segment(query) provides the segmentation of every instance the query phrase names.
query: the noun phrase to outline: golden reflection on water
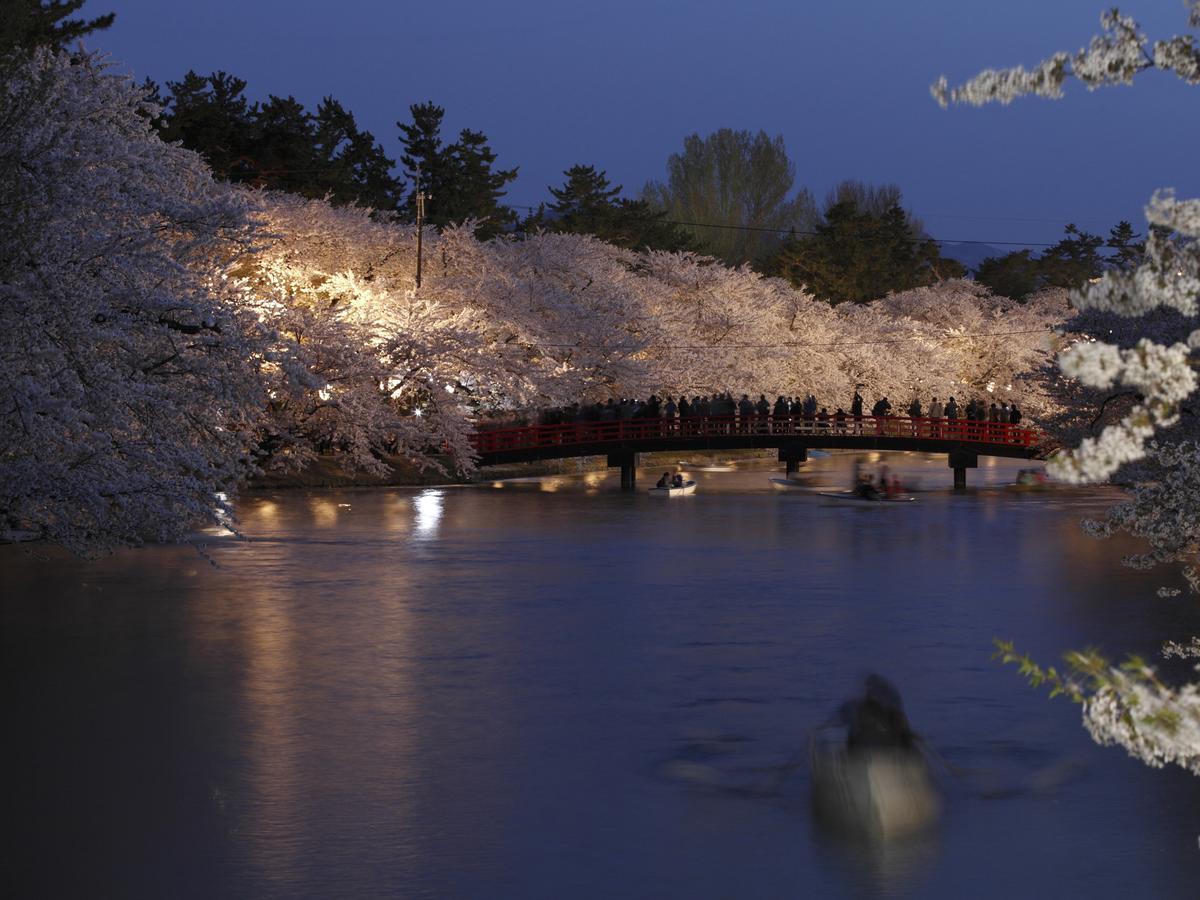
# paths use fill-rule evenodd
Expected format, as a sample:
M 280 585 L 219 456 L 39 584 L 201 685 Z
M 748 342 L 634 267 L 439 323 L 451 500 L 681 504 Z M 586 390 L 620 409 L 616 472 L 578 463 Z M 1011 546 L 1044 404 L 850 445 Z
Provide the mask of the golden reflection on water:
M 237 784 L 219 786 L 237 812 L 236 836 L 255 868 L 285 893 L 306 883 L 312 862 L 308 852 L 332 831 L 361 829 L 364 821 L 385 821 L 393 828 L 406 828 L 416 814 L 406 786 L 418 778 L 412 767 L 419 756 L 411 723 L 421 719 L 412 659 L 419 654 L 404 573 L 365 559 L 355 566 L 357 548 L 278 539 L 251 545 L 248 555 L 222 561 L 221 587 L 206 603 L 189 605 L 196 618 L 188 632 L 195 648 L 234 644 L 238 650 L 228 658 L 240 661 L 232 714 L 239 720 L 235 751 L 245 764 Z M 417 515 L 417 531 L 434 534 L 441 515 L 441 494 L 427 492 L 409 501 L 389 498 L 382 508 Z M 334 503 L 308 503 L 308 523 L 326 522 Z M 311 583 L 339 564 L 347 570 L 314 591 Z M 286 589 L 286 573 L 302 573 L 306 583 L 290 594 Z
M 339 509 L 337 503 L 329 497 L 318 495 L 311 495 L 308 499 L 309 509 L 312 515 L 313 524 L 322 528 L 333 528 L 337 526 Z

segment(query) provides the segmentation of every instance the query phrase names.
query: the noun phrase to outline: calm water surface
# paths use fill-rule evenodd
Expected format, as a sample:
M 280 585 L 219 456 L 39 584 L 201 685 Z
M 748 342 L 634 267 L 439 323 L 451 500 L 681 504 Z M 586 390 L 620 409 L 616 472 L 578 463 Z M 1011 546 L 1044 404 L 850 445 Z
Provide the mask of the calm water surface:
M 1070 703 L 1048 700 L 989 659 L 993 636 L 1008 637 L 1046 663 L 1071 646 L 1154 654 L 1161 640 L 1200 633 L 1195 602 L 1153 596 L 1161 579 L 1119 567 L 1124 545 L 1081 537 L 1076 521 L 1105 507 L 1112 493 L 1017 495 L 992 486 L 1012 479 L 1018 464 L 1000 463 L 971 472 L 972 492 L 953 496 L 944 458 L 892 457 L 929 490 L 905 508 L 865 509 L 822 505 L 814 495 L 770 487 L 777 466 L 698 474 L 698 494 L 670 500 L 619 493 L 611 477 L 596 474 L 472 488 L 253 494 L 240 508 L 247 541 L 209 535 L 206 560 L 189 548 L 145 548 L 87 564 L 50 551 L 0 546 L 0 689 L 4 712 L 4 848 L 0 889 L 5 896 L 537 898 L 1011 897 L 1195 897 L 1200 864 L 1200 781 L 1175 770 L 1155 771 L 1088 740 Z M 803 768 L 773 797 L 754 792 L 871 669 L 886 673 L 903 691 L 912 721 L 952 764 L 978 773 L 945 781 L 947 815 L 930 839 L 884 849 L 837 842 L 813 825 Z M 818 480 L 845 481 L 847 456 L 810 462 Z

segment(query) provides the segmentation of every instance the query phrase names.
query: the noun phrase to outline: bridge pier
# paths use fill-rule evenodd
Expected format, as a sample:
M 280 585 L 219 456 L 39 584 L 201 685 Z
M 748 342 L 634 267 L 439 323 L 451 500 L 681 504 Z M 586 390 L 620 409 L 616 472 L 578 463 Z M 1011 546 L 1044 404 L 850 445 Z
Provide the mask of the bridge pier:
M 953 469 L 954 491 L 966 491 L 966 469 L 978 467 L 978 455 L 974 452 L 962 449 L 950 451 L 948 458 L 948 466 Z
M 789 477 L 795 474 L 799 469 L 799 465 L 808 459 L 807 448 L 785 445 L 779 448 L 778 453 L 778 460 L 785 463 L 786 475 Z
M 631 451 L 623 451 L 614 453 L 609 453 L 607 457 L 607 465 L 611 468 L 619 467 L 621 471 L 621 490 L 630 492 L 636 490 L 636 469 L 639 462 L 639 454 Z

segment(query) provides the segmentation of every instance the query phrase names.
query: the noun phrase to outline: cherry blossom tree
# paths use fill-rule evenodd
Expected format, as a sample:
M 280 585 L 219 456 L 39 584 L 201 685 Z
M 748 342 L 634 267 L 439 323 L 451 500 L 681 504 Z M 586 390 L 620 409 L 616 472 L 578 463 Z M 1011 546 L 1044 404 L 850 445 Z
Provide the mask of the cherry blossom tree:
M 1156 479 L 1137 485 L 1132 500 L 1113 509 L 1105 520 L 1086 526 L 1099 536 L 1123 529 L 1147 540 L 1151 549 L 1126 561 L 1142 568 L 1166 561 L 1194 561 L 1200 542 L 1200 444 L 1168 439 L 1197 384 L 1191 352 L 1200 346 L 1195 320 L 1200 289 L 1200 200 L 1179 200 L 1167 189 L 1152 196 L 1145 210 L 1151 228 L 1144 264 L 1131 271 L 1110 271 L 1071 296 L 1075 304 L 1098 323 L 1106 317 L 1151 317 L 1148 335 L 1112 335 L 1123 328 L 1107 328 L 1114 340 L 1080 340 L 1059 358 L 1063 373 L 1090 389 L 1108 391 L 1125 388 L 1132 398 L 1118 419 L 1055 460 L 1053 470 L 1064 479 L 1077 482 L 1102 481 L 1132 463 L 1149 459 L 1160 467 Z M 999 654 L 1005 662 L 1016 662 L 1034 684 L 1046 684 L 1082 703 L 1085 726 L 1099 743 L 1119 745 L 1152 767 L 1174 762 L 1200 775 L 1200 682 L 1174 687 L 1161 681 L 1152 667 L 1136 657 L 1117 667 L 1095 653 L 1067 654 L 1068 670 L 1044 669 L 1003 642 Z M 1102 33 L 1075 54 L 1057 53 L 1030 69 L 986 70 L 955 89 L 943 77 L 931 89 L 939 103 L 1006 104 L 1023 95 L 1059 98 L 1067 78 L 1074 78 L 1089 88 L 1131 83 L 1140 72 L 1153 69 L 1171 72 L 1189 84 L 1200 84 L 1200 47 L 1193 33 L 1150 43 L 1135 21 L 1114 9 L 1101 15 Z M 1188 645 L 1167 642 L 1166 655 L 1200 656 L 1200 643 L 1194 637 Z M 1200 0 L 1187 0 L 1189 27 L 1200 28 Z M 1196 572 L 1190 566 L 1184 572 L 1192 589 L 1200 589 Z
M 0 58 L 0 335 L 0 531 L 6 537 L 43 537 L 82 552 L 182 536 L 197 523 L 219 519 L 217 492 L 231 491 L 246 472 L 261 410 L 257 367 L 263 353 L 257 321 L 238 305 L 221 260 L 243 250 L 252 233 L 247 198 L 215 182 L 196 154 L 161 142 L 152 132 L 144 95 L 93 55 L 39 50 Z
M 1062 313 L 1057 307 L 1009 303 L 967 282 L 952 282 L 859 306 L 834 308 L 779 280 L 691 253 L 633 252 L 584 235 L 547 234 L 479 241 L 470 222 L 426 237 L 425 278 L 415 286 L 416 236 L 412 228 L 365 209 L 219 184 L 196 155 L 155 137 L 146 95 L 87 54 L 73 59 L 44 50 L 4 58 L 0 124 L 0 266 L 0 372 L 1 538 L 42 537 L 87 553 L 141 541 L 179 539 L 198 523 L 226 521 L 227 497 L 259 467 L 299 467 L 330 453 L 352 468 L 384 473 L 398 456 L 422 467 L 472 472 L 471 434 L 483 417 L 612 397 L 717 392 L 816 394 L 832 408 L 848 401 L 856 385 L 895 398 L 951 385 L 1020 384 L 1038 410 L 1054 404 L 1023 372 L 1036 371 L 1044 354 L 1037 332 Z

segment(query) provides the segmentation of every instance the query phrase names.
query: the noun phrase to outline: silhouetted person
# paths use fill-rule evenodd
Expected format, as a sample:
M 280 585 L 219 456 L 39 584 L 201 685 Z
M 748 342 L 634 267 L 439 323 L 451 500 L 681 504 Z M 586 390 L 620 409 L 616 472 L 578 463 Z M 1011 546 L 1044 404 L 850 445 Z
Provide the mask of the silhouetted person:
M 878 674 L 871 674 L 865 679 L 863 695 L 842 705 L 837 714 L 837 720 L 847 728 L 847 747 L 850 752 L 863 751 L 880 748 L 913 749 L 918 738 L 908 722 L 899 693 L 891 683 Z

